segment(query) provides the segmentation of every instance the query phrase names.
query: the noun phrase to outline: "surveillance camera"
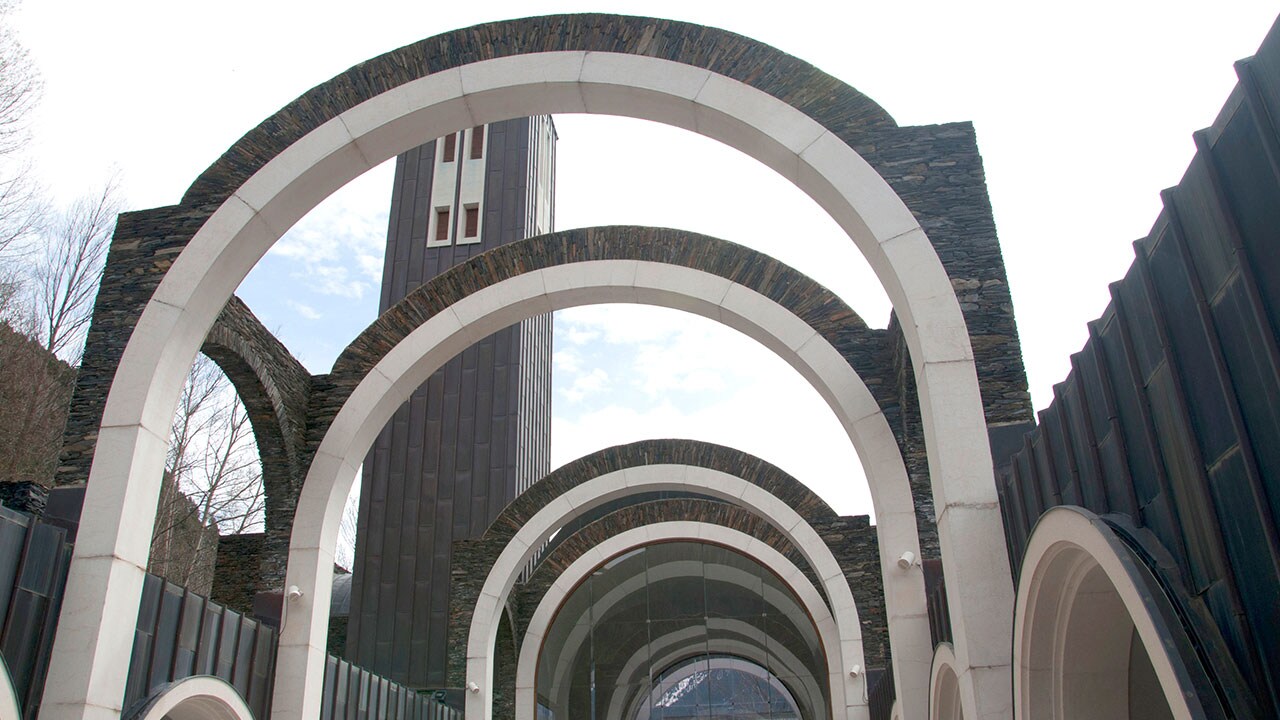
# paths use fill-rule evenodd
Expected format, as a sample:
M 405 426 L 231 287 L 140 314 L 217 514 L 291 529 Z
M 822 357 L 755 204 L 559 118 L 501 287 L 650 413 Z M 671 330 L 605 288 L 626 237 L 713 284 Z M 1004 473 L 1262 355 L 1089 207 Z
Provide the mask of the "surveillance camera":
M 897 562 L 899 568 L 905 570 L 910 568 L 915 563 L 916 557 L 912 551 L 905 551 L 900 557 Z
M 287 588 L 286 595 L 287 600 L 291 602 L 296 601 L 302 597 L 303 593 L 296 585 L 292 585 Z
M 474 694 L 479 693 L 480 689 L 479 685 L 476 682 L 472 681 L 467 683 L 467 690 Z

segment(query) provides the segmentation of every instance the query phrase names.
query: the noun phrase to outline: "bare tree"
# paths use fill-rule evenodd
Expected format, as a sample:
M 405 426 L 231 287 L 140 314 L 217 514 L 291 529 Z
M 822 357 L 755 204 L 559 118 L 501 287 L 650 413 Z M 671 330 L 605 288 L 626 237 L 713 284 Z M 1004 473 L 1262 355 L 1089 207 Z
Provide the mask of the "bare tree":
M 14 328 L 0 321 L 0 482 L 34 482 L 45 486 L 50 482 L 56 465 L 71 388 L 75 374 L 74 369 L 50 355 L 40 344 L 30 338 L 27 327 Z
M 34 264 L 32 271 L 32 293 L 33 311 L 38 324 L 38 338 L 49 351 L 73 364 L 78 364 L 111 237 L 120 206 L 117 196 L 117 181 L 112 177 L 97 195 L 80 199 L 53 221 L 44 233 L 43 251 Z
M 208 592 L 219 534 L 235 534 L 256 530 L 262 527 L 265 498 L 260 464 L 246 410 L 235 396 L 226 378 L 213 362 L 200 355 L 189 374 L 171 430 L 165 485 L 153 535 L 150 570 L 198 592 Z
M 42 82 L 26 50 L 17 40 L 10 26 L 10 16 L 17 4 L 12 0 L 0 0 L 0 261 L 7 261 L 27 250 L 28 241 L 41 223 L 47 209 L 41 198 L 41 191 L 32 179 L 28 161 L 22 157 L 29 140 L 31 115 L 42 94 Z

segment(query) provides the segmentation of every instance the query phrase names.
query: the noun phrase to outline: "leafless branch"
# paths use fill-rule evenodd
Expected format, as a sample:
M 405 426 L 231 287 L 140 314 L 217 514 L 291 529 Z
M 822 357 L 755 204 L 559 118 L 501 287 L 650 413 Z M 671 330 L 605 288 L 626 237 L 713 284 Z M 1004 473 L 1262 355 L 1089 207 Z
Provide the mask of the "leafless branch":
M 90 319 L 111 235 L 119 209 L 116 180 L 112 178 L 96 196 L 80 199 L 58 218 L 46 232 L 44 252 L 35 265 L 33 272 L 34 312 L 40 324 L 40 339 L 48 350 L 73 364 L 77 364 Z

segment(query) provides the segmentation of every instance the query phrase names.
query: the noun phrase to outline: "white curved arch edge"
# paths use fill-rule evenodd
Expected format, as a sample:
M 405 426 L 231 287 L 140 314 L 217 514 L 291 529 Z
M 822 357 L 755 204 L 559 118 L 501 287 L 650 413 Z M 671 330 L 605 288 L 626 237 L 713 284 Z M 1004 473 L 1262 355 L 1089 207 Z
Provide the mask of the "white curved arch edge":
M 131 714 L 129 720 L 256 720 L 238 692 L 228 683 L 217 677 L 202 675 L 182 679 L 171 684 L 163 689 L 138 711 Z
M 929 720 L 963 720 L 962 704 L 958 676 L 955 668 L 956 662 L 953 646 L 949 643 L 940 643 L 935 649 L 930 678 L 929 713 Z
M 533 314 L 576 305 L 643 298 L 649 303 L 675 307 L 723 321 L 730 317 L 737 328 L 770 347 L 806 377 L 831 405 L 860 452 L 877 504 L 881 560 L 885 573 L 890 636 L 898 660 L 896 666 L 905 688 L 924 690 L 928 682 L 929 636 L 921 573 L 898 571 L 892 560 L 906 548 L 919 553 L 913 508 L 902 459 L 887 423 L 861 379 L 827 341 L 793 315 L 765 297 L 713 275 L 684 267 L 633 261 L 597 261 L 568 264 L 532 271 L 478 291 L 424 323 L 393 348 L 352 392 L 321 443 L 298 504 L 298 517 L 324 518 L 322 523 L 295 524 L 292 546 L 299 562 L 290 561 L 289 584 L 299 585 L 305 596 L 324 602 L 339 519 L 345 498 L 366 451 L 391 414 L 439 366 L 476 340 Z M 279 667 L 285 667 L 289 657 L 323 658 L 326 610 L 295 603 L 290 606 L 291 618 L 308 612 L 311 620 L 290 622 L 282 635 Z M 784 514 L 790 519 L 779 526 L 789 531 L 801 518 L 770 495 L 762 513 L 776 520 Z M 580 488 L 549 506 L 564 511 L 595 500 Z M 514 541 L 523 553 L 542 542 L 522 531 Z M 853 600 L 846 587 L 838 599 L 837 612 L 853 611 Z M 833 578 L 841 573 L 832 559 L 823 576 Z M 509 585 L 489 591 L 491 596 L 505 598 Z M 721 485 L 726 481 L 709 477 L 705 482 Z M 734 477 L 735 486 L 750 485 Z M 312 575 L 294 571 L 306 567 Z M 306 692 L 289 691 L 294 698 Z
M 776 550 L 739 531 L 718 525 L 688 521 L 673 521 L 659 523 L 629 530 L 609 538 L 573 562 L 543 597 L 532 616 L 522 644 L 517 668 L 516 719 L 532 720 L 536 716 L 535 685 L 539 650 L 557 609 L 585 577 L 610 558 L 639 547 L 667 540 L 705 541 L 733 548 L 773 571 L 794 594 L 813 620 L 827 659 L 833 718 L 865 719 L 869 717 L 860 687 L 848 680 L 846 668 L 853 666 L 848 660 L 861 661 L 860 637 L 855 658 L 845 656 L 846 638 L 836 633 L 837 622 L 821 596 L 800 570 Z M 469 651 L 468 682 L 479 681 L 471 672 L 472 664 Z M 492 673 L 479 694 L 484 695 L 492 682 Z M 468 716 L 472 710 L 468 701 Z
M 0 656 L 0 718 L 18 720 L 22 717 L 21 706 L 4 658 Z
M 694 93 L 700 71 L 667 61 L 602 53 L 543 53 L 477 63 L 397 87 L 348 111 L 296 141 L 246 181 L 205 223 L 174 263 L 143 312 L 124 352 L 105 407 L 85 503 L 101 510 L 82 519 L 63 622 L 58 633 L 44 707 L 51 720 L 83 718 L 90 707 L 112 707 L 124 690 L 120 658 L 129 656 L 131 637 L 111 618 L 135 616 L 164 456 L 166 429 L 186 371 L 217 314 L 233 290 L 283 231 L 331 192 L 375 163 L 422 141 L 483 122 L 542 112 L 585 111 L 630 115 L 685 126 L 729 143 L 785 174 L 833 215 L 862 251 L 884 285 L 901 323 L 915 366 L 944 559 L 955 582 L 947 586 L 962 678 L 998 699 L 1000 682 L 1008 687 L 1008 623 L 1013 593 L 1005 562 L 991 562 L 1005 553 L 978 384 L 963 317 L 945 272 L 923 232 L 895 193 L 850 147 L 822 130 L 796 109 L 742 83 L 709 74 Z M 280 695 L 273 713 L 282 718 L 311 717 L 317 707 L 322 657 L 292 656 L 282 648 L 282 669 L 299 662 L 289 679 L 301 681 L 301 693 Z M 321 544 L 296 548 L 311 564 L 332 561 Z M 341 454 L 316 458 L 338 475 L 354 474 Z M 977 715 L 1002 715 L 996 706 Z
M 1066 635 L 1073 604 L 1080 604 L 1080 597 L 1098 593 L 1081 590 L 1083 579 L 1098 572 L 1104 573 L 1108 591 L 1114 591 L 1150 661 L 1164 697 L 1175 718 L 1186 719 L 1204 716 L 1204 712 L 1187 704 L 1197 695 L 1190 687 L 1189 673 L 1181 660 L 1170 655 L 1142 591 L 1126 566 L 1128 562 L 1118 553 L 1119 542 L 1093 513 L 1078 507 L 1062 506 L 1050 509 L 1038 521 L 1029 540 L 1020 577 L 1014 628 L 1015 677 L 1014 686 L 1015 717 L 1060 717 L 1062 710 L 1063 650 L 1069 639 Z M 1126 667 L 1115 671 L 1127 680 L 1129 654 L 1125 652 Z M 1106 698 L 1096 697 L 1098 704 Z

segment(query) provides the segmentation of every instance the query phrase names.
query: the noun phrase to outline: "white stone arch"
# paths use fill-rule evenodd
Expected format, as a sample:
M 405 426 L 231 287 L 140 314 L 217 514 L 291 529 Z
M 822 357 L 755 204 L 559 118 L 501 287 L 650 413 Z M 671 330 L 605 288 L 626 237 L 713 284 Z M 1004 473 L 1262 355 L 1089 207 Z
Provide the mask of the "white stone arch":
M 230 684 L 220 678 L 206 675 L 196 675 L 179 680 L 164 687 L 149 699 L 145 705 L 130 714 L 129 720 L 256 720 L 240 695 Z
M 18 720 L 22 717 L 21 707 L 16 690 L 14 686 L 4 658 L 0 656 L 0 718 Z
M 474 610 L 467 638 L 466 680 L 483 688 L 492 687 L 493 651 L 499 616 L 518 574 L 540 545 L 557 530 L 580 515 L 613 499 L 644 492 L 671 491 L 694 491 L 736 503 L 770 521 L 802 554 L 822 583 L 834 613 L 833 628 L 817 620 L 820 637 L 839 639 L 835 649 L 828 645 L 829 659 L 834 651 L 839 663 L 830 663 L 832 703 L 838 707 L 865 707 L 860 679 L 851 678 L 842 670 L 865 665 L 857 609 L 843 571 L 814 529 L 790 507 L 762 488 L 727 473 L 696 466 L 648 465 L 607 473 L 576 486 L 542 508 L 510 540 L 489 571 Z M 467 699 L 467 717 L 488 719 L 492 702 L 483 692 L 470 694 Z M 766 553 L 765 544 L 744 535 L 744 545 L 731 545 L 748 556 L 758 559 L 757 552 Z M 596 547 L 586 552 L 579 560 L 593 567 L 607 559 Z M 809 584 L 803 574 L 779 576 L 794 590 Z M 524 642 L 541 645 L 541 638 L 526 632 Z M 559 578 L 551 591 L 572 589 Z M 648 528 L 637 528 L 629 537 L 642 537 Z M 691 523 L 689 532 L 714 526 Z
M 726 641 L 716 651 L 745 658 L 765 667 L 768 658 L 759 652 L 759 643 Z M 776 657 L 780 658 L 783 665 L 792 668 L 800 664 L 800 660 L 786 648 L 770 648 Z M 677 649 L 668 652 L 651 664 L 656 667 L 664 667 L 678 660 L 687 650 L 676 645 Z M 679 634 L 687 631 L 676 631 L 655 639 L 650 644 L 651 648 L 680 642 Z M 606 717 L 619 717 L 625 697 L 615 694 L 611 701 Z M 752 631 L 758 629 L 740 620 L 721 620 L 728 626 L 740 630 L 740 634 L 747 635 Z M 808 678 L 796 672 L 795 677 L 804 684 L 804 690 L 812 696 L 820 697 L 821 689 L 815 684 L 804 682 Z M 634 701 L 621 717 L 630 718 L 635 716 Z M 645 660 L 639 656 L 628 663 L 628 667 L 634 670 L 633 666 Z M 627 674 L 627 668 L 624 668 L 623 674 Z
M 854 646 L 848 641 L 848 629 L 838 621 L 839 609 L 834 616 L 817 589 L 793 563 L 775 549 L 740 531 L 720 525 L 691 521 L 667 521 L 631 529 L 610 537 L 572 562 L 548 590 L 533 613 L 523 639 L 517 666 L 516 719 L 530 720 L 536 716 L 536 677 L 539 649 L 559 607 L 587 575 L 611 558 L 637 548 L 659 542 L 679 540 L 716 544 L 731 548 L 754 560 L 777 575 L 809 614 L 826 655 L 832 718 L 866 720 L 869 716 L 859 683 L 848 677 L 847 670 L 855 664 L 863 665 L 860 634 Z M 489 686 L 482 686 L 477 696 L 486 693 Z M 468 697 L 468 718 L 473 711 Z M 469 671 L 468 682 L 473 681 Z
M 350 394 L 318 448 L 297 506 L 297 518 L 322 518 L 322 523 L 294 523 L 287 583 L 303 590 L 303 598 L 289 605 L 276 670 L 300 681 L 298 686 L 277 683 L 272 711 L 284 717 L 310 717 L 310 711 L 298 706 L 320 696 L 333 555 L 343 503 L 368 448 L 396 408 L 443 363 L 480 338 L 531 315 L 572 306 L 604 302 L 642 302 L 685 310 L 731 325 L 766 345 L 805 376 L 828 402 L 856 447 L 872 484 L 894 666 L 908 689 L 917 689 L 923 699 L 932 652 L 920 570 L 899 570 L 896 561 L 904 548 L 919 553 L 914 510 L 902 460 L 887 421 L 857 373 L 824 338 L 779 304 L 730 281 L 693 268 L 630 260 L 599 260 L 566 264 L 534 270 L 481 289 L 424 322 L 386 353 Z M 766 509 L 756 511 L 788 530 L 800 517 L 770 494 Z M 789 524 L 776 520 L 784 510 L 793 519 Z M 765 492 L 737 477 L 731 482 Z M 590 496 L 574 495 L 577 503 L 595 500 Z M 833 559 L 829 559 L 830 576 L 839 571 Z M 478 684 L 488 687 L 488 669 Z M 841 609 L 853 610 L 852 595 Z M 490 594 L 506 594 L 510 583 Z M 648 471 L 637 468 L 624 471 L 637 475 Z M 923 718 L 925 710 L 922 698 L 917 716 Z M 520 540 L 536 548 L 540 540 Z M 825 548 L 814 533 L 813 544 Z
M 1204 718 L 1188 669 L 1179 656 L 1172 654 L 1150 590 L 1144 588 L 1137 578 L 1137 561 L 1097 516 L 1081 508 L 1060 505 L 1041 515 L 1028 542 L 1020 576 L 1014 628 L 1014 691 L 1015 718 L 1108 718 L 1129 716 L 1129 693 L 1133 682 L 1151 673 L 1147 707 L 1163 698 L 1171 718 Z
M 283 232 L 331 192 L 376 164 L 425 140 L 484 123 L 545 112 L 589 112 L 639 117 L 690 129 L 741 150 L 787 177 L 831 214 L 865 255 L 890 297 L 911 352 L 926 442 L 941 550 L 949 574 L 948 597 L 966 706 L 984 696 L 973 715 L 997 717 L 1009 686 L 1009 625 L 1013 597 L 977 375 L 965 322 L 947 275 L 919 224 L 886 182 L 842 140 L 797 109 L 746 84 L 706 70 L 664 59 L 609 52 L 559 51 L 491 59 L 437 72 L 386 90 L 316 127 L 272 158 L 222 202 L 179 255 L 147 303 L 122 354 L 104 407 L 85 502 L 98 510 L 82 519 L 43 707 L 52 720 L 82 718 L 99 711 L 118 712 L 125 680 L 120 668 L 131 649 L 131 633 L 114 619 L 136 615 L 163 465 L 168 426 L 186 372 L 216 316 L 240 281 Z M 303 710 L 294 700 L 279 705 L 279 717 L 294 717 Z M 318 670 L 306 670 L 304 685 L 319 678 Z
M 935 647 L 934 658 L 931 671 L 929 702 L 929 720 L 963 720 L 964 716 L 962 709 L 961 696 L 958 677 L 955 666 L 955 656 L 952 644 L 944 642 Z
M 665 563 L 657 573 L 648 572 L 642 577 L 637 577 L 620 584 L 603 597 L 592 602 L 592 607 L 606 611 L 625 598 L 627 594 L 640 590 L 647 579 L 683 576 L 685 572 L 695 566 L 700 566 L 701 562 L 687 561 L 685 568 L 679 566 L 686 563 L 674 562 Z M 525 680 L 529 683 L 523 687 L 533 687 L 534 675 L 521 676 L 522 671 L 536 673 L 537 655 L 526 655 L 525 650 L 532 654 L 536 649 L 522 644 L 521 661 L 531 657 L 533 664 L 517 664 L 517 688 L 522 687 L 521 680 Z M 554 617 L 535 617 L 538 623 L 535 628 L 531 622 L 530 627 L 534 635 L 540 639 L 544 638 Z M 573 629 L 566 644 L 566 648 L 578 645 L 587 640 L 587 627 L 580 626 Z M 562 685 L 560 681 L 570 669 L 565 663 L 571 659 L 566 655 L 562 657 L 563 662 L 551 670 L 553 678 L 552 686 Z M 563 592 L 562 588 L 552 587 L 544 597 L 554 596 L 558 598 L 552 613 L 561 605 L 568 594 Z M 808 609 L 797 600 L 795 605 L 796 609 Z M 765 601 L 777 606 L 776 598 Z M 772 594 L 773 588 L 767 588 L 766 592 Z
M 533 718 L 530 696 L 524 696 L 525 706 L 520 705 L 522 687 L 531 692 L 536 691 L 539 656 L 543 642 L 558 610 L 572 590 L 564 591 L 565 584 L 548 589 L 532 616 L 525 638 L 537 637 L 536 645 L 522 643 L 517 665 L 516 683 L 517 693 L 517 717 Z M 619 584 L 603 597 L 592 601 L 592 608 L 606 611 L 635 591 L 642 589 L 646 580 L 654 577 L 654 573 L 648 572 L 643 576 L 639 576 Z M 764 601 L 778 608 L 784 602 L 799 610 L 809 611 L 796 597 L 777 598 L 778 589 L 766 585 Z M 680 562 L 670 562 L 663 565 L 658 577 L 673 577 L 696 566 L 701 569 L 701 562 L 687 561 L 687 566 Z M 784 648 L 772 648 L 783 660 L 783 664 L 794 671 L 797 678 L 803 678 L 804 674 L 796 669 L 804 667 L 799 659 Z M 708 626 L 735 627 L 740 635 L 750 635 L 753 626 L 741 622 L 718 618 L 714 621 L 708 620 Z M 566 648 L 585 641 L 587 628 L 582 626 L 571 629 Z M 571 652 L 561 656 L 563 662 L 551 671 L 554 678 L 559 678 L 569 671 L 566 663 L 571 660 Z M 643 657 L 639 653 L 623 666 L 622 677 L 637 669 Z M 764 660 L 750 654 L 746 642 L 734 647 L 736 653 L 764 664 Z M 621 707 L 621 698 L 616 695 L 611 699 L 610 711 L 605 717 L 616 717 Z M 727 573 L 717 580 L 724 580 L 744 576 L 746 572 L 736 569 L 721 569 Z M 554 598 L 547 612 L 541 612 L 549 597 Z M 816 687 L 810 687 L 810 697 L 820 697 Z M 557 679 L 552 679 L 552 687 L 564 685 Z M 658 647 L 658 640 L 653 640 L 647 647 Z

